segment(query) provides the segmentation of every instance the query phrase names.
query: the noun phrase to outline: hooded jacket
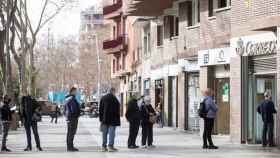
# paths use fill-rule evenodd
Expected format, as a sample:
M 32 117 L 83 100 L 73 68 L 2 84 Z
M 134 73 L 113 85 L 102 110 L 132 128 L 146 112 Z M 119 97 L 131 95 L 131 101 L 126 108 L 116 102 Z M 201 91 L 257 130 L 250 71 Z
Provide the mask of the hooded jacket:
M 65 108 L 65 115 L 67 120 L 76 119 L 80 117 L 80 111 L 81 113 L 80 106 L 80 105 L 76 99 L 74 95 L 68 95 L 67 97 L 66 95 Z

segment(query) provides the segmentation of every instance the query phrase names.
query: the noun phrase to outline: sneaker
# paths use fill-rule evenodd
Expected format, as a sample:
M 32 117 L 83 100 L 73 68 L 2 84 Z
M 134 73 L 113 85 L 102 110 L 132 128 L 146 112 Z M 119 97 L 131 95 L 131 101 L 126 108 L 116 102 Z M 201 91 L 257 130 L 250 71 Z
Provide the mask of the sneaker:
M 37 147 L 38 151 L 42 151 L 44 150 L 40 147 Z
M 113 147 L 109 147 L 108 150 L 108 152 L 117 152 L 119 150 Z
M 30 147 L 28 147 L 23 150 L 25 151 L 32 151 L 32 148 Z
M 209 146 L 208 149 L 218 149 L 218 147 L 213 145 L 211 146 Z
M 128 146 L 129 149 L 135 149 L 139 148 L 139 146 L 133 145 L 132 146 Z
M 102 147 L 101 152 L 107 152 L 108 150 L 108 148 L 106 147 Z
M 68 152 L 78 152 L 79 150 L 79 149 L 72 147 L 74 148 L 67 149 Z
M 147 146 L 146 145 L 142 145 L 141 148 L 147 148 Z
M 11 150 L 7 148 L 2 148 L 1 151 L 4 152 L 11 152 Z
M 149 149 L 156 148 L 156 146 L 154 145 L 149 145 L 148 147 Z
M 208 149 L 209 148 L 208 145 L 203 145 L 202 149 Z

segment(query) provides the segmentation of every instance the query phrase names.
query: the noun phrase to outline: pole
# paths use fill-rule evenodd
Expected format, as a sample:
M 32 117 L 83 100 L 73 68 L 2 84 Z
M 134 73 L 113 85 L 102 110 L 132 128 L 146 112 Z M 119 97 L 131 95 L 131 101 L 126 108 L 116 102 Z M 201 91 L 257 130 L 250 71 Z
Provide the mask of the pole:
M 99 46 L 98 41 L 98 36 L 99 35 L 95 34 L 96 51 L 97 55 L 98 72 L 97 81 L 98 79 L 97 92 L 97 101 L 101 100 L 100 99 L 100 84 L 101 72 L 101 68 L 100 61 L 101 63 L 100 58 Z

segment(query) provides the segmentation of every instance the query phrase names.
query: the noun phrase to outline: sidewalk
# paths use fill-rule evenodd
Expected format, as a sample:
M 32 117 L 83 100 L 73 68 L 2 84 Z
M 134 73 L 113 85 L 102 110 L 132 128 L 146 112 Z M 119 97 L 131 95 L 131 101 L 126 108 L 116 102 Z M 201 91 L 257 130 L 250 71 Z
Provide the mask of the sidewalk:
M 36 149 L 32 152 L 23 152 L 26 142 L 25 134 L 23 129 L 19 129 L 18 131 L 13 131 L 9 137 L 8 146 L 14 151 L 11 153 L 0 153 L 0 158 L 77 158 L 145 158 L 149 157 L 158 158 L 185 158 L 187 157 L 194 158 L 254 158 L 258 157 L 265 158 L 280 158 L 280 151 L 277 149 L 264 149 L 258 145 L 248 146 L 247 145 L 231 144 L 228 137 L 222 137 L 220 136 L 214 137 L 214 142 L 221 148 L 218 150 L 201 150 L 201 140 L 198 134 L 188 134 L 184 132 L 178 131 L 168 128 L 155 128 L 155 145 L 158 146 L 154 149 L 143 149 L 131 150 L 126 148 L 127 144 L 128 128 L 126 123 L 123 123 L 122 127 L 117 129 L 116 147 L 120 150 L 118 153 L 103 153 L 99 151 L 101 144 L 101 134 L 99 131 L 99 123 L 97 119 L 92 119 L 85 117 L 81 118 L 75 144 L 80 150 L 80 152 L 74 153 L 66 153 L 65 142 L 66 126 L 63 118 L 60 119 L 58 124 L 49 124 L 49 118 L 44 118 L 44 122 L 40 123 L 39 130 L 44 152 L 37 152 Z M 138 139 L 138 145 L 140 145 L 140 136 Z

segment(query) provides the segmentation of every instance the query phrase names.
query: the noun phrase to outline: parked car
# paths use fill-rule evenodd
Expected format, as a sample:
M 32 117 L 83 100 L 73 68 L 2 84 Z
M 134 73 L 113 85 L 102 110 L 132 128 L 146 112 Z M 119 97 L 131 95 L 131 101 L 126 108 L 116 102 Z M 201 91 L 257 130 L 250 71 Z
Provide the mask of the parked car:
M 95 118 L 99 116 L 98 103 L 99 102 L 94 101 L 90 101 L 86 103 L 85 106 L 84 110 L 85 114 L 90 116 L 91 117 Z
M 41 110 L 40 110 L 42 115 L 45 116 L 49 116 L 53 114 L 54 111 L 55 113 L 56 107 L 57 106 L 59 106 L 55 103 L 52 103 L 48 101 L 44 100 L 40 100 L 37 102 L 39 102 Z M 61 111 L 59 109 L 59 116 L 61 115 Z

